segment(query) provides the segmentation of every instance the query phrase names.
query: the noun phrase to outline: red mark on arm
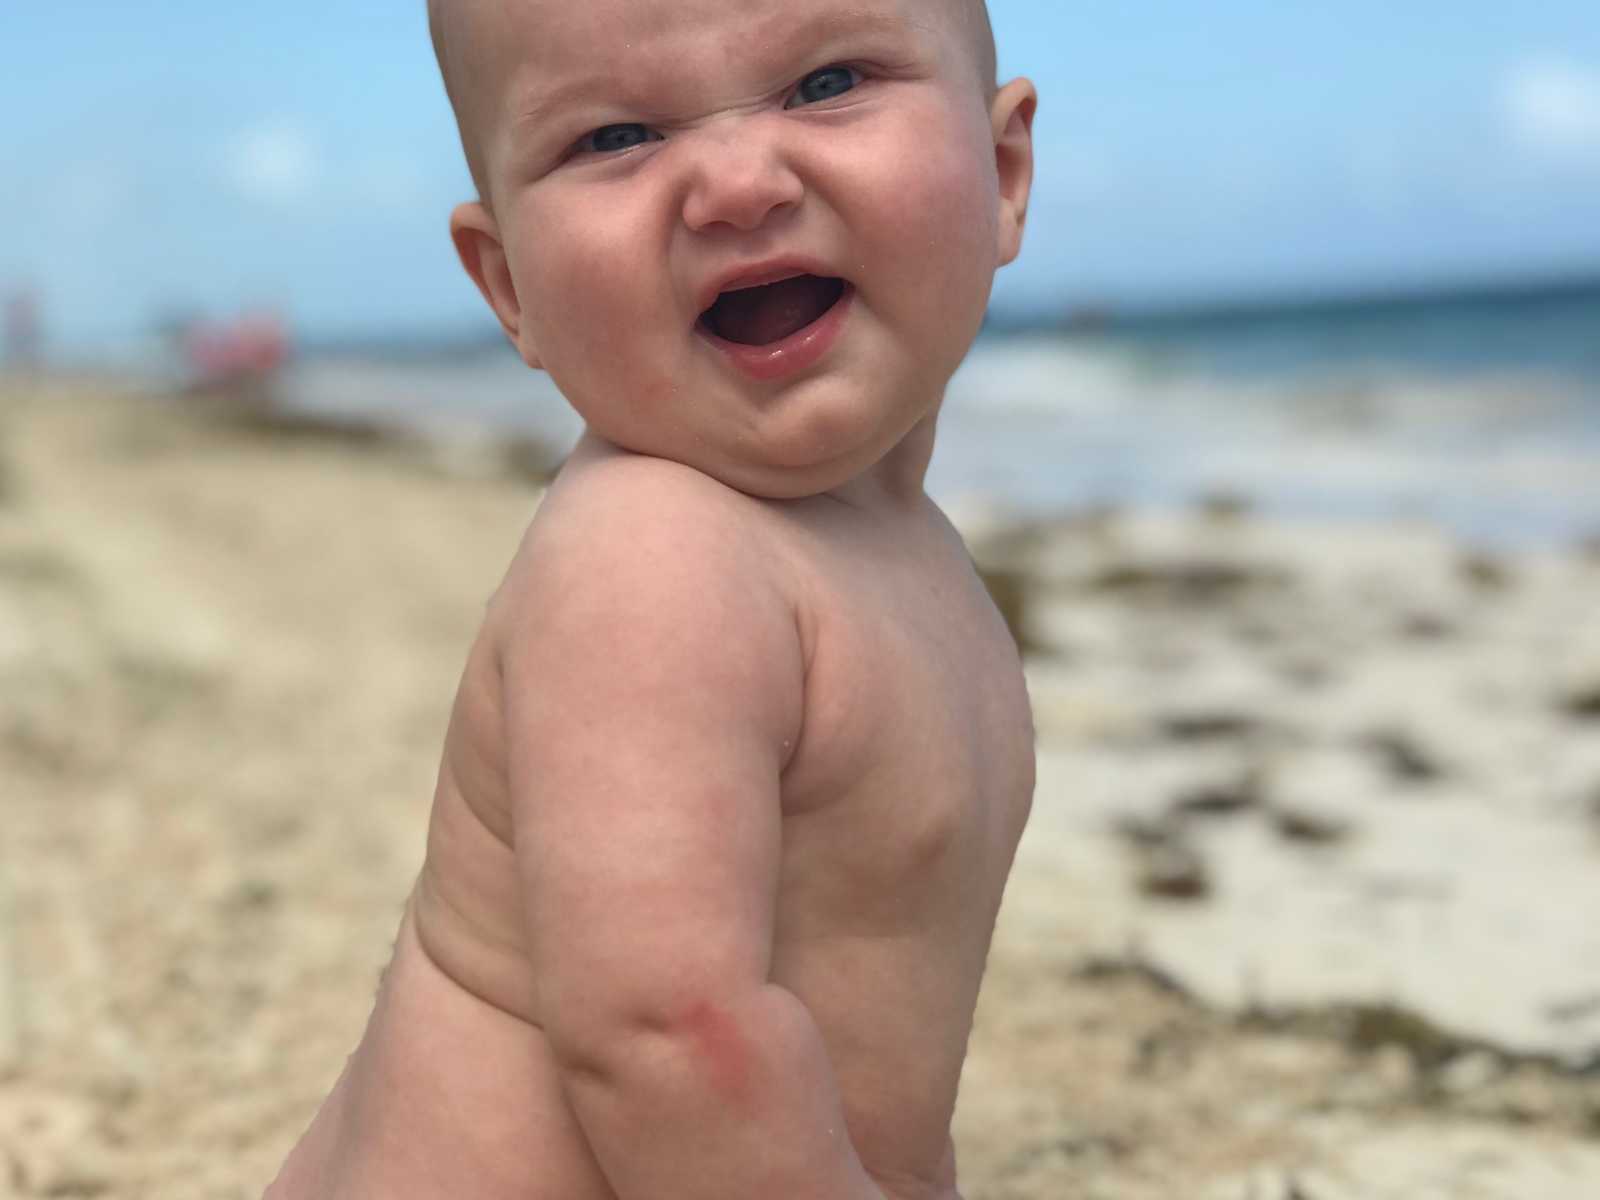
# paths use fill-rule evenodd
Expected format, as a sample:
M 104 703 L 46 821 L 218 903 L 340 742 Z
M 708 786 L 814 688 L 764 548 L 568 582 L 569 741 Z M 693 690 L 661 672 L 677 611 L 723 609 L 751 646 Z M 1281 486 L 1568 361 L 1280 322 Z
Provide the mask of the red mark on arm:
M 681 1028 L 685 1031 L 697 1056 L 706 1066 L 713 1090 L 726 1102 L 744 1104 L 750 1099 L 754 1053 L 745 1034 L 731 1014 L 709 1002 L 702 1002 L 695 1005 L 684 1017 Z

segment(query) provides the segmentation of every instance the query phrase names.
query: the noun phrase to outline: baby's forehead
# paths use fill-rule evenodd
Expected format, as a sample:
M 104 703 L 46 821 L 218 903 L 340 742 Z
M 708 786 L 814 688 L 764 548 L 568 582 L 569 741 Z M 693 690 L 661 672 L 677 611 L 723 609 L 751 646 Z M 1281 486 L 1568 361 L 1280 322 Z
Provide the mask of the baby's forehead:
M 620 50 L 671 53 L 671 43 L 712 22 L 742 26 L 751 51 L 808 31 L 852 23 L 865 26 L 895 24 L 928 31 L 941 27 L 959 32 L 973 47 L 981 72 L 992 76 L 993 52 L 985 0 L 808 0 L 773 0 L 730 4 L 727 0 L 587 0 L 577 5 L 568 0 L 428 0 L 430 27 L 447 78 L 469 58 L 480 66 L 491 48 L 556 51 L 565 63 L 607 59 Z

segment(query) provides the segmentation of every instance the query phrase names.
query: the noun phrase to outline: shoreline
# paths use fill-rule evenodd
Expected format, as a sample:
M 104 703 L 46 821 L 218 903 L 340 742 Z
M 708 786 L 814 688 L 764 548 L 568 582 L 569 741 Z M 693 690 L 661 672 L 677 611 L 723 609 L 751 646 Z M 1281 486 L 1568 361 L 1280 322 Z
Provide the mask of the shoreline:
M 1218 502 L 1205 511 L 1088 513 L 1027 523 L 979 502 L 955 513 L 1025 638 L 1041 755 L 1040 790 L 992 950 L 956 1122 L 964 1192 L 971 1199 L 1455 1200 L 1459 1195 L 1560 1200 L 1600 1188 L 1600 1039 L 1584 998 L 1600 991 L 1583 921 L 1600 868 L 1600 552 L 1481 551 L 1429 528 L 1291 523 Z M 546 462 L 486 441 L 469 450 L 116 394 L 102 383 L 0 381 L 0 781 L 0 900 L 8 890 L 17 1052 L 0 1066 L 0 1195 L 255 1199 L 355 1043 L 416 868 L 444 723 L 470 635 L 535 505 Z
M 1485 549 L 1561 548 L 1600 536 L 1600 375 L 1488 364 L 1452 369 L 1358 358 L 1255 369 L 1160 351 L 1033 335 L 980 341 L 950 384 L 928 488 L 938 501 L 960 506 L 975 498 L 1006 496 L 1016 519 L 1048 519 L 1089 508 L 1184 511 L 1215 496 L 1244 500 L 1266 518 L 1310 522 L 1430 520 Z M 564 449 L 582 428 L 546 375 L 526 369 L 508 350 L 484 346 L 472 354 L 412 352 L 387 362 L 366 354 L 323 352 L 300 359 L 276 377 L 278 411 L 341 425 L 368 425 L 420 441 L 480 446 L 508 438 Z M 142 382 L 155 393 L 175 381 L 175 365 L 151 358 Z

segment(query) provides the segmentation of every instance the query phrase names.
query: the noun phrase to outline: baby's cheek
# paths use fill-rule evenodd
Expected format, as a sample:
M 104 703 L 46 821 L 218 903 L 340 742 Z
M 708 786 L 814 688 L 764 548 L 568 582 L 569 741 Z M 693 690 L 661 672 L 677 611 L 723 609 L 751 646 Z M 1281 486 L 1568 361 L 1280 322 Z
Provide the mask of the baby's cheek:
M 582 195 L 553 192 L 552 197 L 530 207 L 518 217 L 528 233 L 521 246 L 525 267 L 524 274 L 534 294 L 522 297 L 524 305 L 534 307 L 543 322 L 581 329 L 597 321 L 616 321 L 628 318 L 627 306 L 638 296 L 645 281 L 640 260 L 647 248 L 630 229 L 632 215 L 622 204 L 604 205 Z
M 900 225 L 897 267 L 906 285 L 903 296 L 948 337 L 961 340 L 974 335 L 986 304 L 997 261 L 997 223 L 992 204 L 986 203 L 986 192 L 970 161 L 959 162 L 952 158 L 939 165 L 947 169 L 923 173 L 916 188 L 906 193 L 905 216 Z
M 564 244 L 541 255 L 537 275 L 539 292 L 536 301 L 545 322 L 579 332 L 592 327 L 596 321 L 615 320 L 622 314 L 613 312 L 616 290 L 610 278 L 616 269 L 604 248 L 595 248 L 574 235 L 562 235 Z
M 984 150 L 968 136 L 935 139 L 915 155 L 901 155 L 881 176 L 882 199 L 878 211 L 881 237 L 885 245 L 896 245 L 900 265 L 937 278 L 955 272 L 974 278 L 993 268 L 997 225 L 996 185 L 992 165 L 985 160 Z
M 529 275 L 534 282 L 532 294 L 522 299 L 530 315 L 547 369 L 562 382 L 585 386 L 582 382 L 595 372 L 610 375 L 626 357 L 619 357 L 626 331 L 648 330 L 635 307 L 642 289 L 638 269 L 630 269 L 621 257 L 568 236 L 559 250 L 541 257 Z

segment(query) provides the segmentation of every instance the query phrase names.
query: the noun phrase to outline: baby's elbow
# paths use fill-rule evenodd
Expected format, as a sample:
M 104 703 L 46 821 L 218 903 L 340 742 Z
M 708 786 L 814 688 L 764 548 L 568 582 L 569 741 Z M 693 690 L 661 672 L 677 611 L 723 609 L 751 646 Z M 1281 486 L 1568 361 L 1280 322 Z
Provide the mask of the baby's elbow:
M 647 1009 L 624 1010 L 588 1006 L 580 1010 L 545 1021 L 545 1032 L 557 1067 L 568 1078 L 597 1084 L 615 1078 L 640 1052 L 648 1052 L 650 1044 L 670 1039 L 672 1024 L 660 1013 Z
M 747 1006 L 708 997 L 691 997 L 666 1006 L 642 1005 L 605 1014 L 589 1011 L 547 1030 L 555 1060 L 569 1086 L 591 1092 L 641 1092 L 695 1090 L 705 1086 L 732 1101 L 747 1089 L 755 1059 L 757 1042 L 747 1020 Z

